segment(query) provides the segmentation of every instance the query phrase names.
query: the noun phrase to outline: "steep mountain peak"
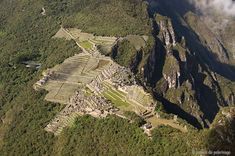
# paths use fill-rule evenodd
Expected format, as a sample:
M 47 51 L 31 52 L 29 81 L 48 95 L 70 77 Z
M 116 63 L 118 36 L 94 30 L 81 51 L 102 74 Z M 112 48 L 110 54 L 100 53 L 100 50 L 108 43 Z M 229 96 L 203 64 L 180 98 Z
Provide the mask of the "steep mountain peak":
M 214 53 L 215 57 L 221 62 L 228 62 L 229 58 L 228 54 L 222 43 L 218 38 L 207 26 L 197 15 L 191 12 L 189 12 L 185 15 L 185 19 L 188 24 L 196 33 L 204 45 L 208 47 L 211 52 Z
M 160 38 L 164 43 L 167 47 L 168 50 L 171 47 L 176 45 L 176 38 L 174 30 L 171 19 L 165 16 L 163 16 L 159 14 L 157 14 L 155 18 L 155 19 L 157 22 L 158 27 L 159 31 L 159 36 Z
M 110 155 L 192 155 L 192 149 L 225 150 L 234 154 L 234 114 L 235 96 L 235 18 L 229 12 L 234 11 L 234 3 L 229 0 L 65 0 L 54 1 L 38 0 L 0 0 L 0 138 L 0 152 L 2 156 L 16 155 Z M 43 130 L 44 129 L 61 135 L 56 136 Z M 35 91 L 32 86 L 37 89 L 47 89 L 49 93 L 42 90 Z M 201 7 L 195 3 L 202 3 L 206 5 Z M 67 104 L 62 106 L 56 103 Z

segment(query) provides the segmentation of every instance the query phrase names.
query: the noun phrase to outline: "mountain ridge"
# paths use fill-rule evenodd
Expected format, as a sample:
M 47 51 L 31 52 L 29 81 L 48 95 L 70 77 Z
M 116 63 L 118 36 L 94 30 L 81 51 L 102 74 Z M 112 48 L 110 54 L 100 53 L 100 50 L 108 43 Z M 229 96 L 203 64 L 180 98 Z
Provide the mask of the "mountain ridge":
M 235 39 L 231 34 L 235 31 L 232 25 L 234 19 L 229 19 L 230 23 L 226 29 L 214 28 L 217 24 L 206 20 L 209 18 L 197 12 L 195 8 L 186 1 L 179 1 L 149 0 L 148 2 L 140 0 L 69 0 L 53 1 L 37 0 L 30 1 L 26 0 L 17 1 L 0 0 L 0 55 L 1 59 L 0 66 L 0 151 L 2 155 L 127 155 L 183 155 L 193 155 L 192 150 L 198 149 L 216 150 L 216 149 L 234 152 L 233 147 L 234 138 L 233 131 L 234 114 L 233 110 L 235 94 L 233 48 L 228 41 Z M 45 70 L 61 63 L 66 59 L 82 51 L 74 41 L 53 38 L 61 25 L 67 27 L 78 27 L 84 31 L 98 35 L 116 36 L 137 35 L 143 38 L 147 35 L 148 39 L 144 43 L 138 39 L 140 46 L 133 45 L 133 36 L 126 37 L 118 42 L 111 52 L 107 52 L 106 47 L 98 46 L 105 56 L 111 56 L 113 60 L 131 70 L 135 75 L 137 83 L 156 98 L 157 106 L 155 111 L 165 118 L 174 119 L 187 126 L 188 133 L 183 133 L 169 126 L 160 126 L 152 131 L 152 140 L 147 137 L 140 128 L 139 124 L 142 124 L 142 119 L 132 114 L 133 122 L 114 116 L 109 116 L 104 119 L 98 119 L 88 116 L 78 117 L 71 127 L 66 127 L 58 137 L 43 130 L 52 118 L 63 109 L 61 105 L 45 101 L 46 91 L 35 92 L 32 87 L 40 78 L 41 73 Z M 34 68 L 27 68 L 23 62 L 38 62 L 42 65 L 38 70 Z M 191 18 L 207 27 L 201 35 L 201 26 L 190 22 Z M 41 15 L 43 7 L 46 14 Z M 231 141 L 225 140 L 227 136 Z M 226 53 L 222 52 L 225 47 Z M 185 14 L 190 11 L 194 13 Z M 213 56 L 218 53 L 218 57 Z

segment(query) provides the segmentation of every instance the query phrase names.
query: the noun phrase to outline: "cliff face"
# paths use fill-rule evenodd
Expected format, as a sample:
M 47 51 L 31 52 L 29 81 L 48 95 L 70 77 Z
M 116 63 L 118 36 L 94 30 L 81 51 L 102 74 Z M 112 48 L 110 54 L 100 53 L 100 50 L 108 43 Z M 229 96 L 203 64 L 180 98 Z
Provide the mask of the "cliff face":
M 167 83 L 169 89 L 172 88 L 178 88 L 180 84 L 180 80 L 179 80 L 181 75 L 180 66 L 180 62 L 179 64 L 180 59 L 180 57 L 178 61 L 177 59 L 174 55 L 174 53 L 173 48 L 176 47 L 177 42 L 176 41 L 176 37 L 172 24 L 171 20 L 169 18 L 159 15 L 157 15 L 155 20 L 156 20 L 159 33 L 158 34 L 157 38 L 159 38 L 162 42 L 166 52 L 165 62 L 163 68 L 163 77 Z
M 208 48 L 208 50 L 212 52 L 217 60 L 221 62 L 225 63 L 229 61 L 229 56 L 226 49 L 225 49 L 223 44 L 221 40 L 213 33 L 212 32 L 204 22 L 195 14 L 191 12 L 189 12 L 185 15 L 185 19 L 187 23 L 190 27 L 198 36 L 200 40 L 203 45 Z
M 202 122 L 203 114 L 200 110 L 197 99 L 195 89 L 195 81 L 193 77 L 191 72 L 193 72 L 198 65 L 194 60 L 194 56 L 189 53 L 185 46 L 185 39 L 183 38 L 179 41 L 176 39 L 180 38 L 176 36 L 171 20 L 169 18 L 162 16 L 158 14 L 155 18 L 157 30 L 156 40 L 156 44 L 154 49 L 151 53 L 148 60 L 147 64 L 145 66 L 145 70 L 147 74 L 145 75 L 146 79 L 145 80 L 152 83 L 153 91 L 157 98 L 162 102 L 165 107 L 175 104 L 182 111 L 178 111 L 176 107 L 175 111 L 170 108 L 166 108 L 169 112 L 184 116 L 183 114 L 187 113 L 193 116 L 192 118 L 196 117 L 200 121 Z M 194 120 L 194 124 L 198 125 Z M 158 77 L 158 79 L 154 78 Z
M 195 14 L 186 9 L 180 11 L 179 3 L 173 0 L 171 3 L 161 0 L 150 0 L 149 13 L 153 23 L 153 42 L 146 43 L 146 47 L 143 47 L 136 52 L 132 52 L 131 58 L 128 59 L 127 63 L 133 72 L 137 74 L 138 82 L 142 84 L 164 107 L 167 112 L 175 114 L 184 119 L 198 128 L 210 126 L 221 107 L 234 105 L 235 96 L 235 85 L 234 81 L 235 77 L 234 67 L 228 63 L 231 61 L 230 49 L 228 49 L 222 36 L 218 37 L 216 33 L 201 19 Z M 117 50 L 117 53 L 125 53 L 126 51 Z M 119 50 L 124 46 L 120 45 Z
M 150 84 L 153 93 L 160 102 L 162 102 L 168 112 L 177 114 L 183 118 L 187 118 L 189 122 L 197 126 L 201 125 L 206 127 L 210 125 L 219 110 L 220 106 L 234 105 L 234 84 L 217 73 L 213 71 L 205 64 L 202 61 L 187 45 L 187 40 L 182 36 L 178 36 L 173 25 L 170 18 L 158 14 L 155 16 L 156 28 L 156 34 L 155 38 L 156 42 L 154 47 L 150 53 L 147 61 L 144 67 L 144 75 L 145 84 Z M 218 46 L 215 51 L 222 55 L 218 57 L 225 61 L 227 58 L 223 51 L 216 51 L 217 50 L 223 48 L 219 41 L 212 43 Z M 212 50 L 209 40 L 213 40 L 213 34 L 209 37 L 207 46 Z M 231 83 L 230 87 L 226 86 Z M 171 106 L 174 105 L 174 108 Z
M 158 26 L 159 35 L 158 35 L 161 40 L 162 40 L 164 44 L 167 48 L 168 50 L 171 47 L 176 45 L 176 38 L 174 30 L 172 24 L 171 20 L 169 18 L 162 16 L 158 14 L 156 17 L 157 26 Z
M 222 40 L 224 43 L 224 45 L 228 50 L 230 57 L 230 63 L 234 65 L 235 65 L 235 37 L 234 39 L 235 33 L 235 29 L 234 24 L 235 26 L 235 21 L 229 21 L 226 25 L 224 31 L 220 31 L 222 32 L 218 35 L 220 35 Z
M 205 28 L 210 30 L 211 32 L 215 37 L 215 39 L 219 40 L 222 45 L 223 45 L 227 52 L 227 57 L 230 59 L 225 63 L 233 64 L 234 66 L 235 62 L 235 46 L 234 48 L 235 43 L 235 39 L 234 37 L 235 33 L 235 29 L 234 24 L 235 26 L 235 21 L 233 16 L 229 16 L 220 12 L 215 12 L 212 10 L 209 11 L 211 12 L 207 12 L 202 14 L 194 14 L 193 16 L 198 19 L 195 20 L 200 20 L 200 24 L 201 22 L 204 26 L 205 24 Z

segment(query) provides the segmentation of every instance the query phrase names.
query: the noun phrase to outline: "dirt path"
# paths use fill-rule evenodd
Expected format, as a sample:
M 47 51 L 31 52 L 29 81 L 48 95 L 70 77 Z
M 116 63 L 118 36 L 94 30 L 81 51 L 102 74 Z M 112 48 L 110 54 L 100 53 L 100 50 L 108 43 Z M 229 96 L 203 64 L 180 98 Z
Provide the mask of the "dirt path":
M 75 37 L 70 33 L 69 32 L 69 31 L 65 29 L 61 26 L 61 29 L 67 34 L 75 41 L 79 48 L 81 48 L 84 53 L 89 54 L 91 54 L 77 42 Z
M 180 131 L 185 133 L 188 132 L 187 128 L 184 128 L 184 127 L 180 125 L 176 122 L 173 120 L 166 119 L 160 118 L 156 118 L 158 117 L 154 116 L 148 119 L 147 120 L 147 121 L 152 123 L 153 127 L 157 127 L 161 125 L 168 125 L 176 129 L 180 130 Z

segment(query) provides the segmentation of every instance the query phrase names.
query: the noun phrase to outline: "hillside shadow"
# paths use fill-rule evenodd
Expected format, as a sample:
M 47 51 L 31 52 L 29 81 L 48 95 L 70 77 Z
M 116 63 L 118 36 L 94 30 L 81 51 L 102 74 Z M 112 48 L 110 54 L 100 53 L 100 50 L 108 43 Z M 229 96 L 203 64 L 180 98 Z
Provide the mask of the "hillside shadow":
M 163 74 L 163 67 L 165 63 L 166 51 L 161 40 L 159 40 L 155 35 L 155 45 L 153 50 L 151 54 L 151 57 L 149 57 L 148 64 L 146 64 L 144 72 L 144 77 L 147 77 L 148 81 L 152 87 L 155 87 L 156 83 L 163 77 L 162 72 Z
M 169 1 L 163 0 L 149 0 L 150 4 L 149 11 L 150 17 L 153 18 L 155 13 L 159 13 L 164 16 L 170 17 L 172 19 L 172 23 L 178 36 L 184 36 L 186 41 L 187 41 L 186 46 L 191 54 L 196 60 L 197 64 L 200 64 L 204 71 L 210 75 L 211 71 L 220 75 L 232 81 L 235 81 L 235 67 L 231 65 L 224 63 L 219 62 L 216 56 L 203 45 L 200 42 L 199 38 L 196 33 L 191 30 L 183 20 L 183 16 L 189 11 L 195 11 L 195 8 L 191 5 L 185 0 L 177 1 L 179 0 L 173 0 Z M 224 106 L 224 99 L 218 99 L 217 93 L 214 90 L 203 83 L 204 80 L 203 75 L 196 75 L 201 72 L 199 72 L 198 65 L 192 65 L 192 71 L 190 71 L 190 74 L 194 73 L 193 76 L 196 80 L 192 80 L 192 84 L 196 84 L 193 87 L 196 92 L 196 98 L 200 107 L 200 109 L 203 113 L 202 119 L 206 127 L 208 120 L 211 124 L 219 110 L 219 106 Z M 197 119 L 193 116 L 186 112 L 181 108 L 175 104 L 172 103 L 163 97 L 155 94 L 156 99 L 162 102 L 167 112 L 179 115 L 181 117 L 186 120 L 193 125 L 200 128 L 201 126 Z M 220 97 L 222 97 L 220 87 L 218 83 L 213 79 L 213 83 Z M 158 81 L 160 78 L 156 78 L 154 82 Z
M 170 114 L 174 114 L 185 120 L 189 123 L 195 127 L 199 129 L 202 129 L 202 125 L 200 123 L 197 118 L 196 118 L 192 115 L 186 112 L 176 104 L 172 103 L 171 102 L 160 95 L 156 94 L 153 90 L 153 94 L 156 99 L 162 103 L 165 111 Z
M 192 53 L 198 57 L 202 64 L 206 64 L 212 71 L 217 73 L 222 76 L 232 81 L 235 81 L 235 67 L 231 65 L 224 63 L 218 61 L 216 56 L 203 45 L 200 43 L 199 38 L 193 31 L 188 28 L 186 23 L 183 21 L 183 17 L 186 13 L 190 11 L 194 11 L 195 12 L 196 10 L 192 5 L 185 0 L 177 1 L 179 0 L 164 1 L 166 0 L 149 0 L 150 4 L 153 4 L 153 6 L 150 6 L 149 9 L 150 16 L 153 17 L 155 13 L 159 13 L 165 16 L 167 16 L 173 19 L 172 22 L 176 32 L 179 36 L 184 36 L 187 42 L 187 46 Z

